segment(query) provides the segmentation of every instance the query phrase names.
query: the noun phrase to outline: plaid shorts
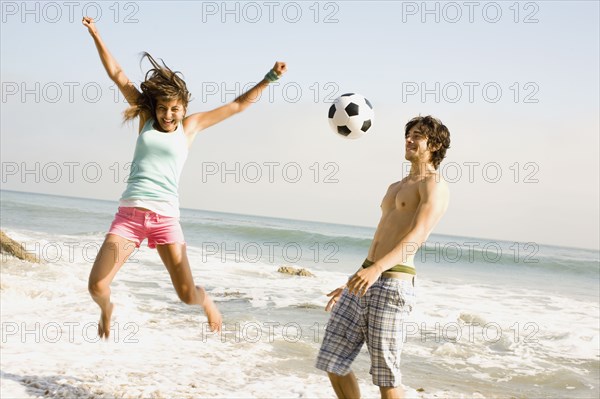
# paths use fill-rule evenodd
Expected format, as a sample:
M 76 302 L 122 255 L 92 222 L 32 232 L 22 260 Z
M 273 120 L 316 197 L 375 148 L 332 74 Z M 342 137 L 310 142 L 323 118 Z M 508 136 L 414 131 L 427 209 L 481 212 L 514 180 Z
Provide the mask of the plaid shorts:
M 317 359 L 316 367 L 321 370 L 339 375 L 349 374 L 351 365 L 365 342 L 371 358 L 370 372 L 374 384 L 381 387 L 394 387 L 401 384 L 400 361 L 402 348 L 405 336 L 402 323 L 412 310 L 415 303 L 415 293 L 412 281 L 380 277 L 368 290 L 362 298 L 349 293 L 347 287 L 333 309 Z

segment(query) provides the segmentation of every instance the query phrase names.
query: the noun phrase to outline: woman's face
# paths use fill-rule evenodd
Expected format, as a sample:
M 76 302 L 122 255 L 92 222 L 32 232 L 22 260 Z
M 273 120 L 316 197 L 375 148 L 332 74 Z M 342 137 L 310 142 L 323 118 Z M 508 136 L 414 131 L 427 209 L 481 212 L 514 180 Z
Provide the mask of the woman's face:
M 157 119 L 157 122 L 161 129 L 166 132 L 171 132 L 175 131 L 179 123 L 183 120 L 185 113 L 185 108 L 180 100 L 157 100 L 155 111 Z

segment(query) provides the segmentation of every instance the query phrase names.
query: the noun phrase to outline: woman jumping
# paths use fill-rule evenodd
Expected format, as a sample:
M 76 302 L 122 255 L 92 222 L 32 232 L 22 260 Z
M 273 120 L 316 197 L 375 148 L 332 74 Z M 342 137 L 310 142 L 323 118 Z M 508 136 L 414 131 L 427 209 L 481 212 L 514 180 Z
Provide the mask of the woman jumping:
M 156 248 L 169 273 L 174 287 L 181 301 L 190 305 L 200 305 L 204 310 L 212 331 L 220 331 L 223 318 L 204 288 L 194 284 L 186 252 L 186 247 L 179 219 L 178 182 L 190 147 L 197 133 L 245 109 L 253 103 L 270 82 L 277 80 L 287 69 L 285 62 L 277 62 L 261 82 L 232 102 L 210 111 L 186 115 L 190 95 L 182 78 L 165 65 L 160 65 L 147 53 L 143 54 L 153 66 L 138 90 L 125 74 L 102 40 L 92 18 L 84 17 L 83 21 L 94 41 L 104 68 L 130 105 L 123 115 L 126 122 L 139 117 L 139 131 L 127 186 L 120 200 L 118 211 L 95 260 L 89 279 L 89 292 L 102 311 L 97 331 L 101 338 L 109 338 L 111 317 L 114 305 L 110 301 L 110 285 L 115 275 L 134 250 L 147 237 L 149 248 Z

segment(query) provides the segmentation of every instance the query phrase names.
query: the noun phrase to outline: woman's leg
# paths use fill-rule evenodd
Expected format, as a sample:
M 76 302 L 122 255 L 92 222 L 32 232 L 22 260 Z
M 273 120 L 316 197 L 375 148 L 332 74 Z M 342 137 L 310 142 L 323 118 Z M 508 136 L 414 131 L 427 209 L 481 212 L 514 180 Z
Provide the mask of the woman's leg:
M 110 301 L 110 285 L 115 275 L 131 254 L 135 250 L 136 246 L 134 242 L 122 237 L 112 234 L 107 234 L 105 239 L 98 253 L 89 277 L 88 285 L 88 289 L 93 299 L 101 308 L 101 315 L 98 327 L 98 333 L 101 338 L 108 339 L 110 332 L 110 321 L 114 305 Z
M 190 305 L 194 304 L 202 306 L 207 317 L 211 330 L 220 332 L 223 318 L 210 297 L 202 287 L 194 285 L 193 279 L 187 256 L 185 244 L 177 243 L 172 244 L 157 244 L 157 250 L 170 275 L 174 287 L 180 299 L 185 303 Z

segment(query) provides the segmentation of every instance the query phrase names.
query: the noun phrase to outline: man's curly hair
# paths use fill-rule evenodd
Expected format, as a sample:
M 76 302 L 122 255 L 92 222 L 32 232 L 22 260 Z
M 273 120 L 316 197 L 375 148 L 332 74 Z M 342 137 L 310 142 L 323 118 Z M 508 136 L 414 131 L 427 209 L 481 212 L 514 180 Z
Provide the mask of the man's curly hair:
M 405 138 L 414 126 L 419 125 L 422 132 L 426 135 L 428 142 L 428 147 L 431 152 L 431 158 L 430 160 L 437 171 L 437 169 L 441 162 L 445 157 L 446 151 L 450 146 L 450 133 L 447 127 L 438 119 L 429 115 L 427 116 L 418 116 L 413 118 L 406 124 L 405 131 Z

